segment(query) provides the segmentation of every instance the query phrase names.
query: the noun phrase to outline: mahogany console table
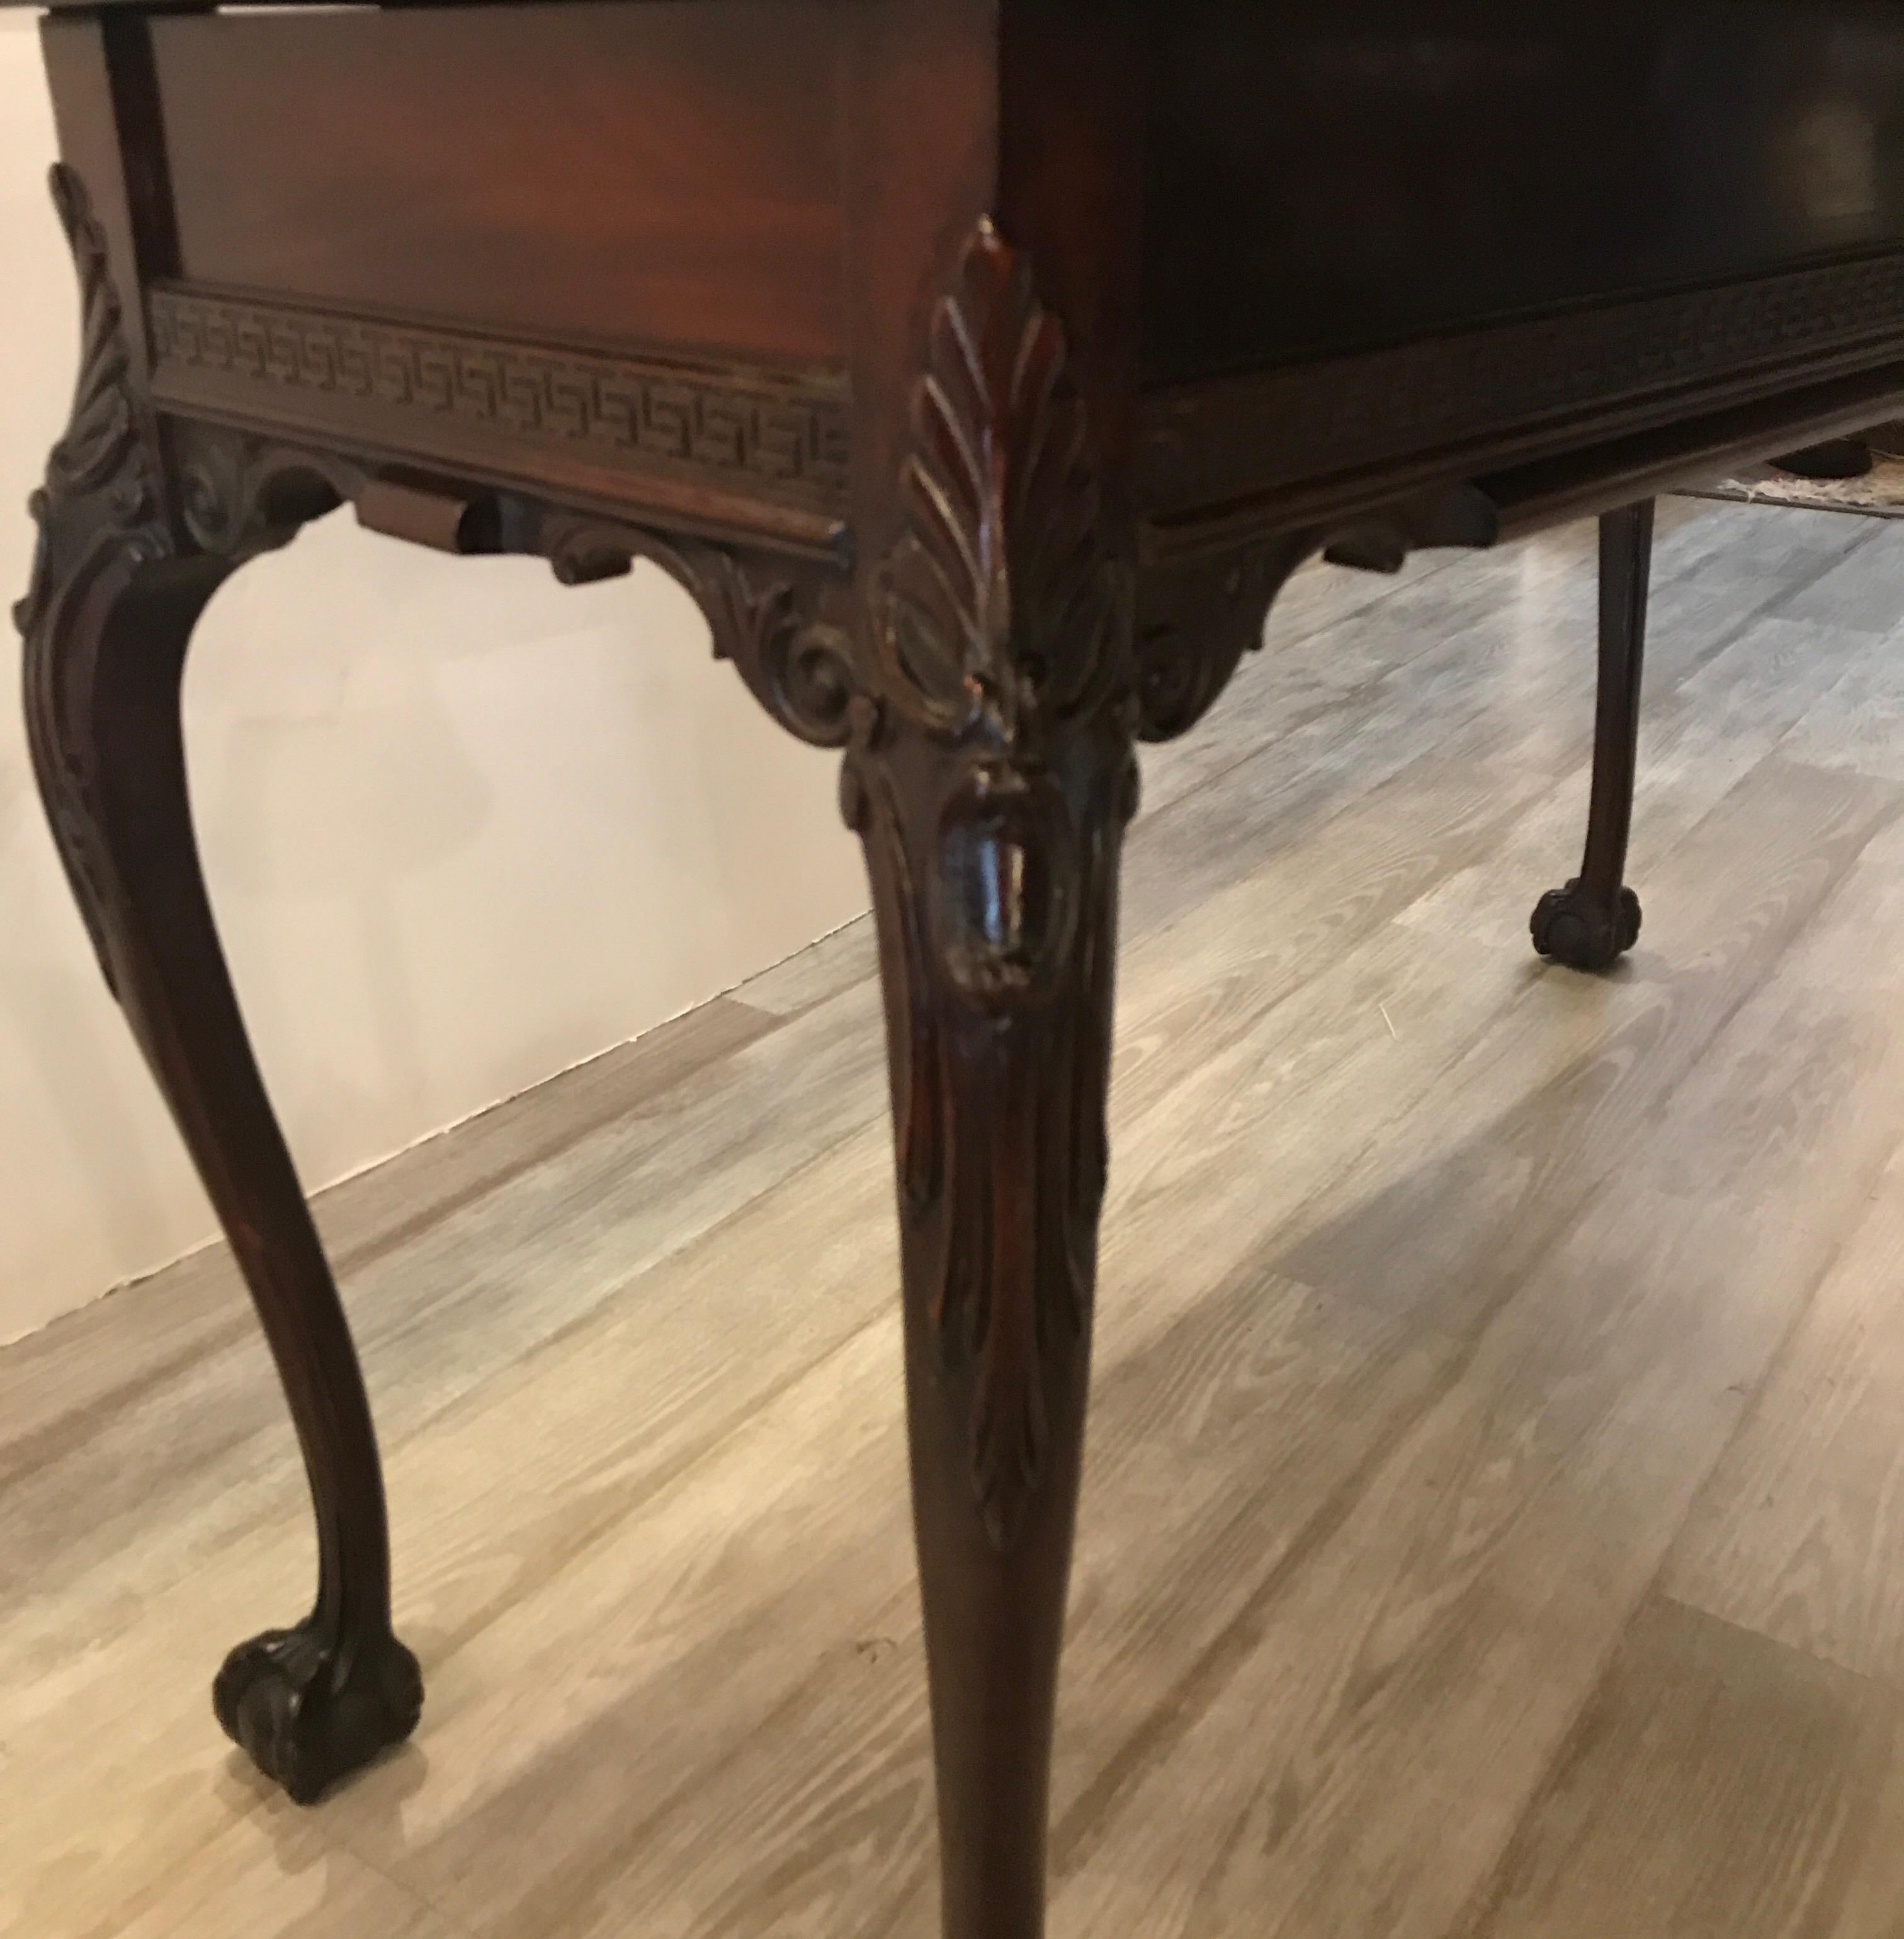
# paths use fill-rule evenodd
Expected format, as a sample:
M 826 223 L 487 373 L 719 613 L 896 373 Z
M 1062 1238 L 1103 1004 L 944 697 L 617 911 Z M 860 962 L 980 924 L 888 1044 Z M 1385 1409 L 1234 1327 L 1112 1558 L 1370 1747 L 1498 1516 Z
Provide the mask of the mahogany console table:
M 392 1631 L 383 1490 L 364 1389 L 331 1277 L 246 1042 L 203 887 L 187 805 L 178 690 L 193 620 L 228 574 L 346 500 L 367 526 L 454 551 L 540 553 L 569 584 L 656 560 L 700 599 L 721 654 L 791 732 L 842 753 L 842 808 L 864 842 L 878 912 L 895 1110 L 910 1434 L 950 1939 L 1034 1939 L 1042 1927 L 1047 1768 L 1086 1402 L 1123 829 L 1138 805 L 1135 741 L 1182 733 L 1218 696 L 1287 574 L 1309 554 L 1391 569 L 1415 545 L 1484 545 L 1883 417 L 1904 401 L 1904 5 L 1897 0 L 632 0 L 205 11 L 152 0 L 53 0 L 43 29 L 63 157 L 53 181 L 83 293 L 83 363 L 71 421 L 34 502 L 43 545 L 20 617 L 32 752 L 55 836 L 104 969 L 187 1140 L 269 1332 L 310 1472 L 321 1557 L 312 1612 L 236 1649 L 216 1679 L 218 1717 L 265 1770 L 303 1800 L 413 1728 L 422 1697 L 417 1663 Z

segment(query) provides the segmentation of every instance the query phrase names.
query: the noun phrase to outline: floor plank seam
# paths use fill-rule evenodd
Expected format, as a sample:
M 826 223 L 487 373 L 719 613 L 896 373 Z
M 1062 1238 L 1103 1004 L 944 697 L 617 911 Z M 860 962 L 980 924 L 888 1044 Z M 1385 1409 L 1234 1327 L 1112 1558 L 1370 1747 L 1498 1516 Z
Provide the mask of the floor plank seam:
M 1517 1282 L 1489 1305 L 1458 1341 L 1448 1335 L 1453 1348 L 1411 1410 L 1400 1410 L 1290 1541 L 1228 1624 L 1203 1648 L 1187 1673 L 1170 1685 L 1121 1755 L 1113 1760 L 1053 1825 L 1050 1841 L 1054 1878 L 1062 1883 L 1078 1871 L 1092 1855 L 1093 1825 L 1102 1822 L 1137 1770 L 1168 1755 L 1220 1699 L 1225 1682 L 1259 1639 L 1269 1615 L 1308 1562 L 1346 1524 L 1390 1460 L 1454 1389 L 1479 1353 L 1494 1318 L 1519 1294 L 1525 1282 Z M 1265 1498 L 1253 1495 L 1226 1526 L 1257 1519 Z
M 653 1115 L 654 1105 L 696 1082 L 705 1083 L 709 1067 L 702 1067 L 680 1073 L 635 1106 L 595 1114 L 559 1137 L 545 1142 L 521 1158 L 455 1192 L 386 1232 L 337 1255 L 334 1268 L 340 1283 L 367 1266 L 386 1259 L 468 1207 L 571 1152 L 593 1137 L 614 1127 Z M 714 1061 L 715 1065 L 757 1047 L 795 1019 L 768 1019 L 772 1027 Z
M 1731 1447 L 1801 1331 L 1835 1258 L 1835 1253 L 1821 1259 L 1811 1284 L 1797 1301 L 1730 1432 L 1721 1438 L 1687 1499 L 1687 1505 L 1662 1547 L 1656 1568 L 1634 1596 L 1622 1620 L 1610 1627 L 1608 1641 L 1590 1675 L 1583 1682 L 1583 1694 L 1570 1722 L 1557 1738 L 1552 1756 L 1531 1786 L 1523 1807 L 1508 1828 L 1495 1859 L 1469 1902 L 1445 1929 L 1442 1939 L 1485 1939 L 1487 1922 L 1497 1915 L 1513 1882 L 1514 1859 L 1524 1831 L 1578 1757 L 1592 1730 L 1610 1675 L 1641 1612 L 1654 1600 L 1678 1602 L 1661 1587 L 1670 1575 L 1684 1530 L 1692 1523 Z

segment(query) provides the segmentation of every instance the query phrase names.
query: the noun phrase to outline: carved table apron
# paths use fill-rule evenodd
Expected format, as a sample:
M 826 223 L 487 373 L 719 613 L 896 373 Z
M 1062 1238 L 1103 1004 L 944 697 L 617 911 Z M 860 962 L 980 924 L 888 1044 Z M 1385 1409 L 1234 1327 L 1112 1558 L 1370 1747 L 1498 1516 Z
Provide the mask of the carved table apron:
M 1486 543 L 1875 419 L 1904 398 L 1904 8 L 1876 0 L 1440 1 L 602 0 L 600 4 L 197 13 L 105 2 L 52 9 L 42 25 L 63 158 L 53 183 L 83 295 L 83 362 L 71 420 L 34 502 L 42 546 L 20 617 L 32 756 L 56 841 L 104 970 L 187 1141 L 268 1332 L 308 1466 L 321 1542 L 312 1613 L 233 1652 L 214 1693 L 222 1724 L 296 1798 L 309 1799 L 416 1725 L 422 1679 L 392 1627 L 383 1487 L 362 1382 L 331 1276 L 251 1055 L 206 900 L 187 808 L 178 689 L 194 619 L 230 572 L 346 500 L 370 526 L 454 551 L 540 553 L 569 584 L 658 562 L 701 601 L 719 652 L 790 731 L 843 753 L 841 802 L 867 854 L 885 988 L 903 1262 L 907 1403 L 950 1939 L 1032 1939 L 1043 1928 L 1046 1775 L 1086 1395 L 1123 833 L 1138 802 L 1135 741 L 1187 730 L 1215 698 L 1301 559 L 1392 570 L 1413 545 Z

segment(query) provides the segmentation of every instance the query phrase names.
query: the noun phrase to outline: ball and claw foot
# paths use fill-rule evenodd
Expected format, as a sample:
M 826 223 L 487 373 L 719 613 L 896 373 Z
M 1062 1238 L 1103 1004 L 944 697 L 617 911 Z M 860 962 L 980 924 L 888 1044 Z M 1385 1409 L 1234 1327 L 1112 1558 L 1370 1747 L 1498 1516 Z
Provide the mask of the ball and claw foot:
M 1584 893 L 1577 877 L 1560 889 L 1547 891 L 1537 903 L 1529 926 L 1537 953 L 1581 971 L 1603 971 L 1635 943 L 1640 930 L 1641 915 L 1638 898 L 1631 889 L 1622 886 L 1613 906 Z
M 423 1691 L 419 1667 L 410 1650 L 388 1633 L 340 1645 L 324 1639 L 309 1621 L 292 1630 L 266 1632 L 233 1649 L 218 1675 L 213 1688 L 214 1709 L 225 1733 L 299 1804 L 314 1804 L 331 1785 L 411 1734 L 420 1715 Z

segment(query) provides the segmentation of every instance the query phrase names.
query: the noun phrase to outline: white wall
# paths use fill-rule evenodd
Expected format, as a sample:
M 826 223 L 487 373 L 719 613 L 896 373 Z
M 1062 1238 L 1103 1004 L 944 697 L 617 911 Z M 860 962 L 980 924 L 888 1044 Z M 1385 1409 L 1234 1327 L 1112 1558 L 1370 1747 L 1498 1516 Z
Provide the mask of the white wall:
M 866 902 L 860 860 L 833 808 L 835 759 L 801 747 L 766 722 L 730 669 L 712 663 L 705 629 L 687 597 L 660 575 L 565 591 L 538 562 L 443 559 L 366 534 L 342 513 L 227 584 L 200 627 L 185 693 L 193 801 L 212 897 L 260 1060 L 307 1186 L 331 1181 L 693 1005 L 849 918 Z M 0 688 L 0 1339 L 15 1336 L 210 1237 L 210 1212 L 90 954 L 38 812 L 10 673 Z M 8 600 L 26 583 L 32 537 L 23 504 L 65 419 L 76 355 L 73 280 L 44 185 L 53 140 L 31 17 L 0 13 L 0 573 Z

